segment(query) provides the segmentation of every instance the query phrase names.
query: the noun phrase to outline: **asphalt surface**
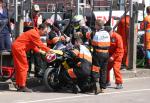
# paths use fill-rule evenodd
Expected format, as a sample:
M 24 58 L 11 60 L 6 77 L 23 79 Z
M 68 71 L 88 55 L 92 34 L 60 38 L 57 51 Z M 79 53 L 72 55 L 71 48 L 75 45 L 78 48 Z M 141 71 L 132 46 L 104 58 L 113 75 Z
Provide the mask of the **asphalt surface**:
M 150 103 L 150 81 L 150 77 L 139 77 L 137 78 L 132 78 L 124 79 L 124 85 L 123 83 L 124 88 L 120 90 L 118 90 L 114 88 L 115 86 L 114 81 L 113 81 L 111 86 L 107 89 L 106 89 L 105 93 L 102 93 L 98 95 L 94 95 L 93 93 L 87 94 L 80 94 L 82 93 L 77 94 L 73 94 L 70 92 L 64 92 L 66 91 L 61 92 L 57 92 L 47 91 L 45 87 L 43 86 L 37 86 L 33 88 L 32 89 L 36 92 L 30 93 L 26 93 L 16 92 L 16 90 L 12 88 L 13 89 L 8 90 L 0 91 L 0 103 Z

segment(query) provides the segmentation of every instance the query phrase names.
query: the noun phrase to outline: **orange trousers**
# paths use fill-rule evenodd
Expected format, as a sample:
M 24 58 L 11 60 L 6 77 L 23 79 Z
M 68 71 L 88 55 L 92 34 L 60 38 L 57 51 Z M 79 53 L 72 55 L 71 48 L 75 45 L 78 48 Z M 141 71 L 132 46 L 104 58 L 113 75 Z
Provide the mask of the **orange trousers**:
M 118 84 L 122 84 L 123 83 L 122 76 L 120 71 L 122 60 L 122 58 L 120 61 L 116 60 L 118 61 L 109 62 L 108 64 L 107 77 L 107 82 L 111 81 L 110 80 L 110 71 L 113 67 L 115 78 L 115 83 Z
M 15 74 L 16 80 L 16 85 L 22 87 L 22 86 L 26 86 L 27 73 L 28 69 L 28 64 L 26 54 L 27 53 L 23 50 L 19 50 L 12 46 L 12 53 L 13 55 L 14 65 L 16 76 Z
M 128 66 L 128 50 L 126 45 L 124 45 L 124 53 L 123 57 L 122 62 L 127 68 Z

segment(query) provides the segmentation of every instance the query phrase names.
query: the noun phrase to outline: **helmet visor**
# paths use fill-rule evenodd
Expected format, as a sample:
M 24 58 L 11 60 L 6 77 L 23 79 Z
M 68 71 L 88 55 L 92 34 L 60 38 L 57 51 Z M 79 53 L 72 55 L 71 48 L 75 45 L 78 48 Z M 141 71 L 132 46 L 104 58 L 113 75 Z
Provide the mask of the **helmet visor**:
M 80 25 L 79 22 L 77 22 L 73 23 L 74 30 L 75 29 L 79 29 Z

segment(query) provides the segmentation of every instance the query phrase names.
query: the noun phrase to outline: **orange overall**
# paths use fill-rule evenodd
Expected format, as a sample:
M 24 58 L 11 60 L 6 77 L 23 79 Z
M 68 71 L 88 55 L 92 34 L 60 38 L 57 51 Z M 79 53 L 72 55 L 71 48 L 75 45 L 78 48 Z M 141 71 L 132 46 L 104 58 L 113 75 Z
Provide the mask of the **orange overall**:
M 110 71 L 113 67 L 115 78 L 115 83 L 118 84 L 122 84 L 122 76 L 120 72 L 120 69 L 121 65 L 124 52 L 123 45 L 123 41 L 121 36 L 117 33 L 113 32 L 111 35 L 111 45 L 109 50 L 110 56 L 111 57 L 115 60 L 111 62 L 108 62 L 108 66 L 107 77 L 107 82 L 111 81 L 110 80 Z
M 145 17 L 143 22 L 141 24 L 141 29 L 145 29 L 144 43 L 145 49 L 150 49 L 150 15 L 149 15 Z
M 39 49 L 43 49 L 42 50 L 47 52 L 51 49 L 47 47 L 41 42 L 39 32 L 37 28 L 35 28 L 23 33 L 13 42 L 12 47 L 12 51 L 14 63 L 14 67 L 16 71 L 16 85 L 22 87 L 22 86 L 26 86 L 26 81 L 28 68 L 28 64 L 27 59 L 26 52 L 32 49 L 37 52 L 39 52 Z
M 128 40 L 129 28 L 130 20 L 130 16 L 126 16 L 126 20 L 125 17 L 121 19 L 120 23 L 118 25 L 117 33 L 119 33 L 121 35 L 123 42 L 124 53 L 123 60 L 123 65 L 124 63 L 127 67 L 128 65 Z
M 147 62 L 149 66 L 150 64 L 150 54 L 149 56 L 150 52 L 150 15 L 147 15 L 144 19 L 144 20 L 141 24 L 141 29 L 144 29 L 145 30 L 144 41 L 144 47 L 146 50 Z

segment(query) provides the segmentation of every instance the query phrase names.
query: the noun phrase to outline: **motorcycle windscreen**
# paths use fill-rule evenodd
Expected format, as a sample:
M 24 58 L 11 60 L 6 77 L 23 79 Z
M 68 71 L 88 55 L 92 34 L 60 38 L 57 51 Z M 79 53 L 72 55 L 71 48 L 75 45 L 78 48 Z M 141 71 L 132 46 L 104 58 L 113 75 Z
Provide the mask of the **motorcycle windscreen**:
M 60 42 L 56 43 L 56 45 L 52 48 L 55 50 L 61 50 L 67 47 L 61 42 Z

